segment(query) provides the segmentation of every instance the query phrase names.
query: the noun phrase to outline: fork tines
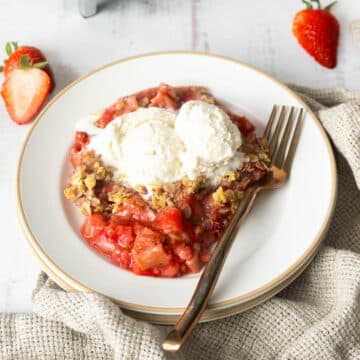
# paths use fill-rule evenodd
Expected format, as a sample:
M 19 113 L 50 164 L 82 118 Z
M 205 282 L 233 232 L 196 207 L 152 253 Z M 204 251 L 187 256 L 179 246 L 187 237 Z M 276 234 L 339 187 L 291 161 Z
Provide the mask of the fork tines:
M 301 126 L 302 124 L 304 112 L 303 108 L 297 109 L 294 107 L 281 106 L 277 121 L 275 120 L 279 111 L 279 106 L 274 105 L 263 136 L 269 144 L 269 156 L 271 160 L 271 165 L 281 168 L 288 173 L 289 173 L 292 162 L 299 139 Z M 271 130 L 275 121 L 276 125 L 274 131 Z M 290 144 L 288 144 L 291 134 L 292 136 Z M 279 143 L 280 134 L 281 136 L 281 142 Z

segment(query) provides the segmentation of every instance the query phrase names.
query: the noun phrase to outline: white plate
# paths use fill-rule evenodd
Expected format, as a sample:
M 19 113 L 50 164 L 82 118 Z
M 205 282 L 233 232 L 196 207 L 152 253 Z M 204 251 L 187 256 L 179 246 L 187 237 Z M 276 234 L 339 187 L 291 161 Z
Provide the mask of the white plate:
M 171 52 L 144 55 L 118 61 L 97 70 L 81 78 L 62 91 L 40 114 L 25 142 L 19 161 L 17 182 L 18 210 L 22 226 L 32 249 L 39 260 L 64 287 L 75 289 L 91 289 L 115 299 L 125 308 L 143 313 L 175 315 L 180 313 L 188 301 L 200 276 L 194 275 L 176 279 L 166 279 L 136 276 L 115 266 L 97 254 L 78 237 L 81 219 L 75 207 L 63 198 L 63 189 L 70 170 L 67 154 L 73 138 L 75 122 L 85 115 L 113 103 L 117 98 L 164 82 L 174 85 L 205 85 L 219 99 L 247 114 L 262 131 L 274 103 L 306 108 L 307 112 L 291 178 L 284 188 L 260 196 L 252 212 L 240 231 L 222 272 L 208 311 L 216 319 L 216 313 L 228 309 L 230 314 L 235 305 L 252 302 L 291 277 L 313 255 L 326 231 L 333 210 L 336 194 L 336 172 L 333 154 L 328 140 L 319 122 L 302 101 L 289 89 L 271 77 L 249 66 L 228 58 L 196 53 Z

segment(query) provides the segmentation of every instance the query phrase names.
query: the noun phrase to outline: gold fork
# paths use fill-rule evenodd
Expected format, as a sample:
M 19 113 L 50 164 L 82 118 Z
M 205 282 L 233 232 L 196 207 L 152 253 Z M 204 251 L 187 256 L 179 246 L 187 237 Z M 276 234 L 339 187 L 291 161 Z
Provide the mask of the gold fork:
M 266 190 L 279 188 L 284 184 L 289 176 L 300 134 L 301 127 L 303 119 L 303 108 L 298 111 L 295 128 L 292 132 L 294 126 L 295 108 L 291 107 L 289 115 L 286 107 L 282 106 L 274 132 L 272 129 L 278 110 L 276 104 L 272 110 L 263 136 L 269 144 L 269 155 L 271 162 L 268 172 L 264 180 L 259 185 L 248 190 L 221 238 L 218 243 L 207 265 L 206 265 L 192 297 L 188 305 L 183 314 L 163 341 L 162 346 L 165 351 L 174 352 L 178 351 L 184 343 L 198 322 L 207 305 L 234 239 L 240 225 L 245 219 L 250 211 L 259 192 Z M 286 124 L 279 144 L 279 139 L 285 121 Z

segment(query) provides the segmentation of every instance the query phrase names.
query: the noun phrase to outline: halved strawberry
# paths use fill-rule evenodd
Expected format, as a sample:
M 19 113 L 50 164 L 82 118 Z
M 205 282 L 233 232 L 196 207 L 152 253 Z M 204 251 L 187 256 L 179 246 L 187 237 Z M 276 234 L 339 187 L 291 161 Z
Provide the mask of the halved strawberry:
M 46 72 L 40 69 L 34 68 L 29 68 L 25 69 L 14 69 L 9 73 L 2 86 L 1 95 L 4 100 L 6 108 L 11 118 L 18 124 L 25 124 L 32 120 L 44 103 L 49 93 L 51 84 L 50 78 Z
M 47 60 L 43 53 L 37 48 L 29 46 L 18 46 L 17 42 L 8 42 L 5 47 L 6 52 L 8 57 L 4 62 L 4 66 L 0 67 L 0 71 L 4 71 L 5 79 L 13 69 L 21 67 L 24 56 L 26 56 L 29 65 L 39 68 L 42 68 L 49 76 L 51 80 L 51 89 L 54 89 L 55 83 L 53 73 L 51 68 L 47 61 Z

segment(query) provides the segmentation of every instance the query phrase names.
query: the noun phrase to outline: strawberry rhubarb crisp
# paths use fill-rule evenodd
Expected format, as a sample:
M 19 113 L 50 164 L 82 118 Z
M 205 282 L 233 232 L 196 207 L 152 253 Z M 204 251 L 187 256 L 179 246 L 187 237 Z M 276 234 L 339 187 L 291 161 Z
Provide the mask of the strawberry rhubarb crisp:
M 213 96 L 204 87 L 174 87 L 162 85 L 120 99 L 102 112 L 91 115 L 78 121 L 73 145 L 70 152 L 70 160 L 74 170 L 64 191 L 65 196 L 76 204 L 86 217 L 81 229 L 82 238 L 97 251 L 119 266 L 137 274 L 166 277 L 175 277 L 198 272 L 209 259 L 211 246 L 222 234 L 243 196 L 245 190 L 259 182 L 266 175 L 268 160 L 266 145 L 255 136 L 254 126 L 244 117 L 232 113 L 217 103 Z

